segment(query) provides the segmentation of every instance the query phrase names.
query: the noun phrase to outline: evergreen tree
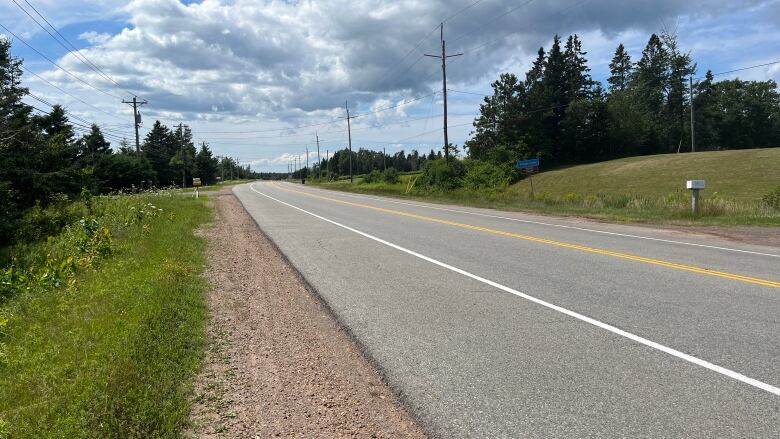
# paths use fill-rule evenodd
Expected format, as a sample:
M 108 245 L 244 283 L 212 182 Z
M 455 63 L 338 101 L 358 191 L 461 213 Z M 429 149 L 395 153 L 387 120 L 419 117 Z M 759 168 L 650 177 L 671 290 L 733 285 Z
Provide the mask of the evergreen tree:
M 629 85 L 633 72 L 633 67 L 630 56 L 626 51 L 624 46 L 621 42 L 617 48 L 614 56 L 609 66 L 610 68 L 610 76 L 608 80 L 611 92 L 625 90 Z
M 566 83 L 568 94 L 570 99 L 574 99 L 589 98 L 593 85 L 593 81 L 589 73 L 590 69 L 587 64 L 587 60 L 584 56 L 588 54 L 582 50 L 582 43 L 578 36 L 575 34 L 568 37 L 564 54 L 564 82 Z
M 639 147 L 639 154 L 645 154 L 654 153 L 664 149 L 663 144 L 665 136 L 663 122 L 663 114 L 668 81 L 668 55 L 661 40 L 658 35 L 652 34 L 634 71 L 631 86 L 635 92 L 635 96 L 644 107 L 643 115 L 649 118 L 646 122 L 650 127 L 649 135 L 644 144 Z
M 94 165 L 103 155 L 111 153 L 111 146 L 104 136 L 98 125 L 92 124 L 90 132 L 84 135 L 80 141 L 80 155 L 82 160 L 88 165 Z
M 154 124 L 152 128 L 147 135 L 142 146 L 142 150 L 155 172 L 156 179 L 156 183 L 163 186 L 167 186 L 177 183 L 177 179 L 181 174 L 170 164 L 172 159 L 178 152 L 178 146 L 175 137 L 169 129 L 158 120 Z
M 55 104 L 52 108 L 50 112 L 44 115 L 35 116 L 34 121 L 38 128 L 42 130 L 45 136 L 49 139 L 58 138 L 64 144 L 72 144 L 75 136 L 72 126 L 69 121 L 65 110 L 59 105 Z
M 194 177 L 200 177 L 204 185 L 205 184 L 210 185 L 215 183 L 218 172 L 218 160 L 212 156 L 212 152 L 209 148 L 207 143 L 203 142 L 195 158 L 195 164 Z
M 485 160 L 490 160 L 496 148 L 514 148 L 522 138 L 520 130 L 521 126 L 520 119 L 523 108 L 524 94 L 524 86 L 513 73 L 500 74 L 499 79 L 491 84 L 494 91 L 492 96 L 485 97 L 483 102 L 480 106 L 480 115 L 474 122 L 475 131 L 473 138 L 465 144 L 470 158 Z
M 680 149 L 683 142 L 690 143 L 688 124 L 689 118 L 685 117 L 689 110 L 688 103 L 689 90 L 688 77 L 695 74 L 696 68 L 692 61 L 690 54 L 681 52 L 675 35 L 665 31 L 661 37 L 667 58 L 668 71 L 667 73 L 668 83 L 666 87 L 667 92 L 663 123 L 666 133 L 665 143 L 666 147 L 658 152 L 673 152 Z

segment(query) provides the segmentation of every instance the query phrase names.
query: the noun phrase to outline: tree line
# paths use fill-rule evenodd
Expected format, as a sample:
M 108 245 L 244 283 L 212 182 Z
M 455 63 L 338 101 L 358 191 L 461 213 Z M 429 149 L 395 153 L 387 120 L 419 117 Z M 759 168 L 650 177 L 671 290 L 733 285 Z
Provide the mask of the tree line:
M 170 129 L 157 120 L 138 151 L 123 140 L 115 151 L 100 128 L 94 123 L 83 136 L 76 136 L 74 125 L 61 105 L 53 105 L 48 113 L 36 114 L 33 107 L 22 101 L 29 91 L 22 84 L 22 60 L 10 55 L 11 42 L 0 37 L 0 246 L 13 240 L 13 233 L 30 209 L 36 206 L 45 207 L 64 196 L 74 200 L 84 193 L 95 194 L 150 186 L 191 185 L 193 176 L 200 177 L 205 184 L 213 184 L 217 178 L 254 178 L 249 166 L 241 166 L 235 159 L 214 157 L 206 142 L 196 150 L 189 127 L 182 125 L 177 129 Z
M 414 150 L 408 153 L 402 150 L 392 154 L 387 154 L 383 151 L 376 151 L 362 148 L 350 153 L 349 149 L 340 149 L 328 158 L 322 159 L 320 163 L 314 163 L 310 170 L 304 168 L 293 172 L 293 178 L 309 175 L 318 177 L 321 169 L 323 178 L 336 178 L 350 175 L 350 155 L 352 163 L 352 174 L 357 175 L 367 174 L 371 172 L 392 168 L 400 172 L 412 172 L 421 170 L 427 161 L 442 157 L 442 152 L 431 150 L 427 155 Z
M 675 35 L 663 33 L 650 38 L 636 63 L 622 43 L 618 46 L 612 59 L 606 87 L 592 78 L 580 36 L 572 35 L 564 41 L 556 35 L 549 49 L 540 48 L 530 69 L 522 80 L 512 73 L 504 73 L 492 84 L 493 94 L 483 99 L 471 139 L 464 144 L 470 158 L 500 163 L 511 162 L 520 158 L 542 158 L 543 164 L 553 165 L 585 163 L 630 156 L 691 151 L 690 80 L 696 73 L 697 67 L 689 53 L 682 52 Z M 693 84 L 693 102 L 696 151 L 780 146 L 780 95 L 775 81 L 716 80 L 709 70 L 703 80 Z

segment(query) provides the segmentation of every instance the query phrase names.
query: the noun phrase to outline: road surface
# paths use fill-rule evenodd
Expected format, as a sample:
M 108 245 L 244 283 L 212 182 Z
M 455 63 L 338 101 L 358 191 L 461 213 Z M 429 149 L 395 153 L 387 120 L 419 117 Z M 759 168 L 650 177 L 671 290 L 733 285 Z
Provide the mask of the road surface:
M 334 311 L 424 427 L 436 437 L 780 437 L 780 248 L 746 245 L 641 228 L 415 202 L 335 192 L 288 183 L 259 182 L 234 187 L 234 191 L 253 218 Z

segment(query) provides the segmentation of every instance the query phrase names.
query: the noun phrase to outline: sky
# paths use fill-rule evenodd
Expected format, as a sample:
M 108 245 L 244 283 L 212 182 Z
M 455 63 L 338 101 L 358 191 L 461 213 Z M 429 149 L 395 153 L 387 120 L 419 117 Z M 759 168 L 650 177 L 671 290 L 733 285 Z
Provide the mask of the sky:
M 216 155 L 231 156 L 259 171 L 286 171 L 292 156 L 316 158 L 316 139 L 319 135 L 321 157 L 347 145 L 346 104 L 350 107 L 353 149 L 438 151 L 443 144 L 441 62 L 424 54 L 441 54 L 439 25 L 443 23 L 447 54 L 464 54 L 448 60 L 449 141 L 459 145 L 468 140 L 482 97 L 500 73 L 511 72 L 523 78 L 540 46 L 549 47 L 555 34 L 581 36 L 593 78 L 605 82 L 610 60 L 617 45 L 623 42 L 636 62 L 651 33 L 676 32 L 682 50 L 690 52 L 701 76 L 708 70 L 719 72 L 780 60 L 780 0 L 644 0 L 535 0 L 257 1 L 102 0 L 92 1 L 50 0 L 5 0 L 0 6 L 0 32 L 13 40 L 12 54 L 25 60 L 24 83 L 33 95 L 26 100 L 44 112 L 52 102 L 65 106 L 76 122 L 93 121 L 102 126 L 116 148 L 122 136 L 133 143 L 132 108 L 121 102 L 135 95 L 149 103 L 142 107 L 142 139 L 156 119 L 170 127 L 182 123 L 192 127 L 197 142 L 207 142 Z M 780 81 L 780 64 L 717 77 Z

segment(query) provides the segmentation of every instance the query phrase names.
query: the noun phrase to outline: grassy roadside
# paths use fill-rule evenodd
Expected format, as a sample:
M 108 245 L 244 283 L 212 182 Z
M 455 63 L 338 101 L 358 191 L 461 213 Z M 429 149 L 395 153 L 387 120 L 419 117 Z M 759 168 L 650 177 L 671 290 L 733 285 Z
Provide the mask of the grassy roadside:
M 94 198 L 90 207 L 91 217 L 64 230 L 61 234 L 42 243 L 14 248 L 14 268 L 4 268 L 0 293 L 0 437 L 175 437 L 186 422 L 189 410 L 188 396 L 190 381 L 199 366 L 204 340 L 203 325 L 207 314 L 204 301 L 205 281 L 199 276 L 205 264 L 205 242 L 194 235 L 195 228 L 212 218 L 205 201 L 163 193 Z
M 568 216 L 576 216 L 616 222 L 694 225 L 737 225 L 780 226 L 780 210 L 770 208 L 762 202 L 762 197 L 780 185 L 780 148 L 767 149 L 723 151 L 688 154 L 670 154 L 629 158 L 544 172 L 533 177 L 534 193 L 532 197 L 528 178 L 507 187 L 475 190 L 463 188 L 450 191 L 428 190 L 413 185 L 416 175 L 401 175 L 398 183 L 365 183 L 359 178 L 351 185 L 348 180 L 310 183 L 326 188 L 345 191 L 512 211 L 521 211 Z M 683 188 L 686 179 L 706 179 L 708 188 L 702 193 L 701 214 L 694 216 L 690 209 L 690 193 Z

